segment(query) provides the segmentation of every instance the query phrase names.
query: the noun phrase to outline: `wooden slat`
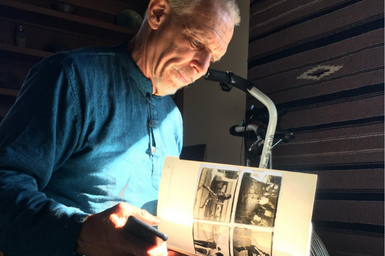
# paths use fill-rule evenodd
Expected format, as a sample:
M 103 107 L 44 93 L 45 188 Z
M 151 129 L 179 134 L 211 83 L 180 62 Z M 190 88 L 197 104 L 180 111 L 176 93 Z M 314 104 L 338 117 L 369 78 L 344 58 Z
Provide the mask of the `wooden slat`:
M 289 154 L 292 155 L 294 151 L 297 155 L 308 154 L 322 154 L 327 153 L 331 151 L 331 148 L 335 152 L 346 152 L 368 150 L 372 150 L 381 149 L 384 144 L 384 136 L 383 132 L 379 133 L 373 133 L 356 135 L 352 136 L 330 137 L 326 137 L 319 140 L 315 139 L 316 140 L 301 141 L 301 142 L 294 140 L 289 143 L 280 145 L 275 148 L 274 153 L 276 156 L 280 156 Z
M 299 0 L 294 2 L 286 1 L 263 1 L 259 4 L 255 5 L 251 8 L 250 31 L 250 39 L 257 35 L 263 34 L 263 33 L 268 31 L 270 27 L 271 28 L 277 27 L 283 24 L 289 24 L 298 20 L 302 18 L 307 17 L 320 12 L 320 10 L 333 8 L 333 6 L 337 6 L 346 1 L 341 0 L 335 1 L 317 1 Z
M 18 95 L 19 91 L 19 90 L 8 89 L 4 88 L 0 88 L 0 95 L 12 96 L 16 97 Z
M 290 112 L 286 114 L 281 123 L 282 127 L 288 127 L 286 128 L 309 126 L 319 124 L 329 123 L 342 121 L 349 120 L 359 119 L 364 118 L 370 116 L 383 116 L 384 110 L 384 99 L 383 94 L 375 97 L 360 99 L 353 101 L 345 102 L 341 103 L 328 105 L 319 107 Z
M 91 19 L 70 14 L 52 10 L 46 8 L 8 0 L 0 0 L 0 16 L 20 20 L 46 26 L 51 25 L 56 28 L 63 29 L 69 31 L 74 31 L 103 38 L 108 38 L 114 40 L 121 40 L 122 36 L 125 37 L 129 36 L 132 37 L 137 33 L 134 30 L 122 27 L 109 23 Z
M 328 251 L 331 256 L 379 256 L 384 255 L 384 241 L 383 237 L 379 237 L 367 236 L 364 234 L 352 234 L 341 232 L 336 231 L 338 230 L 319 231 L 316 229 L 317 233 L 321 238 L 323 242 L 327 247 Z
M 318 175 L 317 188 L 320 193 L 322 192 L 337 191 L 337 192 L 344 191 L 382 191 L 384 187 L 384 173 L 383 169 L 379 168 L 373 169 L 364 169 L 352 166 L 351 165 L 349 169 L 337 170 L 337 166 L 336 168 L 331 167 L 332 170 L 324 170 L 312 171 L 311 173 Z
M 146 2 L 148 3 L 148 1 L 137 2 L 138 3 L 134 4 L 127 2 L 117 1 L 111 0 L 113 1 L 95 0 L 84 0 L 80 1 L 76 0 L 58 0 L 58 2 L 62 2 L 89 9 L 96 11 L 113 15 L 117 15 L 122 11 L 128 9 L 133 10 L 137 12 L 142 15 L 144 12 L 146 8 Z
M 8 55 L 12 55 L 14 59 L 16 54 L 17 55 L 23 56 L 26 58 L 30 57 L 31 59 L 36 60 L 40 60 L 49 56 L 53 54 L 52 53 L 26 48 L 10 45 L 4 44 L 0 44 L 0 52 L 3 58 L 4 57 Z
M 384 212 L 384 202 L 355 201 L 345 201 L 341 200 L 335 201 L 327 200 L 316 200 L 314 207 L 313 220 L 323 220 L 339 222 L 359 223 L 364 224 L 380 225 L 384 225 L 384 221 L 383 214 L 374 214 Z M 336 209 L 336 211 L 331 211 L 328 209 Z
M 308 41 L 315 40 L 320 37 L 330 35 L 350 27 L 354 24 L 361 24 L 366 21 L 372 20 L 375 16 L 381 16 L 383 12 L 383 8 L 380 8 L 379 3 L 368 4 L 364 1 L 352 6 L 327 15 L 327 20 L 332 21 L 325 24 L 326 18 L 324 17 L 312 20 L 291 28 L 285 30 L 279 33 L 251 43 L 249 47 L 249 60 L 259 56 L 262 56 L 276 52 L 281 49 L 285 49 Z M 341 17 L 350 17 L 345 19 Z M 365 12 L 361 11 L 365 8 Z

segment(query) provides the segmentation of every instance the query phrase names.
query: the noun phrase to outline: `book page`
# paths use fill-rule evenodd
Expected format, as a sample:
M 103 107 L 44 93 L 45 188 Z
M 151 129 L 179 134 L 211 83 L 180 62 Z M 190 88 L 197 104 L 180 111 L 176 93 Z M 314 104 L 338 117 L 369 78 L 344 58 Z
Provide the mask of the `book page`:
M 232 255 L 297 256 L 308 255 L 310 247 L 311 221 L 316 183 L 316 175 L 239 166 L 181 160 L 174 157 L 167 157 L 164 166 L 159 193 L 158 210 L 158 216 L 163 219 L 158 228 L 169 236 L 168 245 L 171 249 L 190 255 L 211 255 L 215 256 Z

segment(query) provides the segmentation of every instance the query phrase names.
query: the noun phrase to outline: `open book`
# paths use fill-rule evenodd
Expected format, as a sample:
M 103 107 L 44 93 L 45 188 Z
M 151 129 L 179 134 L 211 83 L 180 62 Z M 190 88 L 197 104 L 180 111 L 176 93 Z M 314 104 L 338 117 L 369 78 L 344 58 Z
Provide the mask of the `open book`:
M 169 238 L 167 244 L 170 249 L 189 255 L 236 256 L 240 255 L 281 256 L 304 256 L 310 253 L 311 221 L 317 177 L 316 175 L 249 167 L 181 160 L 174 157 L 167 157 L 165 163 L 161 180 L 158 205 L 158 215 L 162 220 L 157 229 L 167 234 Z

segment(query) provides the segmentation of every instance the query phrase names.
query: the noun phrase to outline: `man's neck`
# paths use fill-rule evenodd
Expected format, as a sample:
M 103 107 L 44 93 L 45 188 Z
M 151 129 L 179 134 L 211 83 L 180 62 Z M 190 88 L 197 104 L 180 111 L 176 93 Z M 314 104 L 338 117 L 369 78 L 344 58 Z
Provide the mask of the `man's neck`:
M 128 43 L 127 47 L 130 54 L 133 60 L 146 78 L 150 79 L 153 83 L 153 79 L 151 75 L 150 66 L 150 62 L 148 61 L 149 55 L 149 46 L 146 35 L 142 35 L 145 33 L 142 29 L 141 34 L 140 32 Z

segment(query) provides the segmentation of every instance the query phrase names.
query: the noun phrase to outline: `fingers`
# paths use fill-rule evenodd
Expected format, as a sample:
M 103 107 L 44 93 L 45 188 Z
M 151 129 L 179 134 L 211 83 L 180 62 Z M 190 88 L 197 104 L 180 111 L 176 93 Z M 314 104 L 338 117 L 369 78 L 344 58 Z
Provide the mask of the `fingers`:
M 161 219 L 143 210 L 125 203 L 120 203 L 102 212 L 88 216 L 83 223 L 79 234 L 75 251 L 83 255 L 94 256 L 109 256 L 128 255 L 130 254 L 138 256 L 167 256 L 167 247 L 161 247 L 156 249 L 149 254 L 149 251 L 155 247 L 150 244 L 123 230 L 123 227 L 127 221 L 128 217 L 132 215 L 140 219 L 150 225 L 157 225 Z
M 167 244 L 165 241 L 163 244 L 148 251 L 148 255 L 151 256 L 182 256 L 182 254 L 180 254 L 174 251 L 170 250 L 167 251 Z
M 140 219 L 148 224 L 152 226 L 158 225 L 160 223 L 161 219 L 158 217 L 153 215 L 142 209 L 140 209 L 140 214 L 136 216 L 134 215 L 136 217 Z
M 153 215 L 146 211 L 146 210 L 135 207 L 126 203 L 119 203 L 119 204 L 115 206 L 115 212 L 121 220 L 122 221 L 125 219 L 126 222 L 127 220 L 130 215 L 134 216 L 152 226 L 159 224 L 159 222 L 162 220 L 158 217 Z
M 147 252 L 149 256 L 166 256 L 168 255 L 167 250 L 167 245 L 168 244 L 164 243 L 161 245 L 157 246 L 153 248 L 148 251 Z

